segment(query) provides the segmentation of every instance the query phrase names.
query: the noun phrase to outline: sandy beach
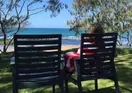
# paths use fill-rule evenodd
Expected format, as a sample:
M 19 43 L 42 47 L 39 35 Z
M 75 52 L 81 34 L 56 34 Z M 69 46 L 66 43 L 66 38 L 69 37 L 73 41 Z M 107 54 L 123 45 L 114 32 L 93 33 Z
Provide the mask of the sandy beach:
M 62 45 L 62 49 L 61 47 L 62 50 L 66 50 L 74 48 L 79 48 L 79 45 Z M 10 45 L 7 51 L 7 52 L 11 52 L 14 51 L 14 47 L 11 45 Z M 1 51 L 3 47 L 1 44 L 0 47 Z
M 64 50 L 66 50 L 74 48 L 79 48 L 79 45 L 63 45 L 61 49 Z

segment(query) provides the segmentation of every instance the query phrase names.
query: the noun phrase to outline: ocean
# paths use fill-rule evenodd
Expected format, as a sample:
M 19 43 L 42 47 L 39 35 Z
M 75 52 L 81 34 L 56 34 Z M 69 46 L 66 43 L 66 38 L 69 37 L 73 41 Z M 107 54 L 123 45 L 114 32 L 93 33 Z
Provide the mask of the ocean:
M 36 34 L 34 35 L 39 34 L 62 34 L 62 45 L 80 45 L 80 38 L 81 32 L 79 35 L 75 36 L 75 32 L 73 31 L 69 31 L 69 28 L 25 28 L 23 29 L 19 32 L 17 33 L 21 35 L 22 34 L 26 35 L 24 34 L 31 34 L 33 35 Z M 13 34 L 13 32 L 12 32 L 7 35 L 9 36 L 8 39 L 12 38 Z
M 75 36 L 75 32 L 73 31 L 69 31 L 69 28 L 26 28 L 22 29 L 19 33 L 18 31 L 18 34 L 62 34 L 62 45 L 80 45 L 80 40 L 81 32 L 79 35 Z M 12 32 L 8 34 L 8 39 L 12 38 L 13 34 L 13 32 Z M 121 41 L 122 42 L 124 43 L 122 44 L 126 44 L 127 42 L 127 40 L 123 38 Z M 0 37 L 0 38 L 4 38 L 2 37 Z

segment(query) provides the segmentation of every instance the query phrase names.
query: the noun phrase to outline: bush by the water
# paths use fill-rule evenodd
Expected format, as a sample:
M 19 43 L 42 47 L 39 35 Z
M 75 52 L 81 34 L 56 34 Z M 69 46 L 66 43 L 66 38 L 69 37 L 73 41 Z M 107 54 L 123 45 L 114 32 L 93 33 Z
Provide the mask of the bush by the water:
M 122 54 L 120 55 L 128 54 L 132 54 L 132 48 L 117 48 L 116 51 L 117 54 Z

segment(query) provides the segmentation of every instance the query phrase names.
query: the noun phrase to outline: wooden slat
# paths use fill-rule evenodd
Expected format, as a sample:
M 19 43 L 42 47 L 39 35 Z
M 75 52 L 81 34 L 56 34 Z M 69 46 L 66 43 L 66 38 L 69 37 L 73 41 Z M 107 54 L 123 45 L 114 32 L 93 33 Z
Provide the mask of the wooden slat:
M 95 34 L 95 33 L 85 34 L 85 33 L 81 35 L 84 38 L 86 37 L 90 37 L 90 39 L 96 39 L 92 37 L 99 37 L 105 39 L 105 38 L 116 38 L 117 33 L 104 33 L 104 34 Z M 88 38 L 89 39 L 89 38 Z
M 98 36 L 100 34 L 92 34 L 94 33 L 86 34 L 84 33 L 80 36 L 85 37 L 89 37 Z
M 26 51 L 29 50 L 27 51 L 35 50 L 33 51 L 46 50 L 51 50 L 58 49 L 58 46 L 54 45 L 52 46 L 40 46 L 28 47 L 17 47 L 18 51 Z
M 111 53 L 100 53 L 102 54 L 97 54 L 98 56 L 98 58 L 105 58 L 103 57 L 108 58 L 114 58 L 112 56 L 114 55 Z
M 104 43 L 104 46 L 113 46 L 114 44 L 114 42 L 109 42 L 111 43 Z
M 52 59 L 55 60 L 60 58 L 57 56 L 43 56 L 45 57 L 36 56 L 38 57 L 34 56 L 32 57 L 19 57 L 18 60 L 47 60 L 45 59 L 49 60 L 47 59 Z
M 92 62 L 88 61 L 91 63 L 87 64 L 86 63 L 85 61 L 83 68 L 89 68 L 96 67 L 96 64 L 100 65 L 100 67 L 107 66 L 112 66 L 113 65 L 109 59 L 109 62 L 100 61 L 99 64 L 97 60 L 95 60 Z M 94 61 L 95 61 L 95 62 L 94 63 Z M 88 63 L 88 62 L 87 61 L 87 63 Z M 96 62 L 98 63 L 95 63 Z
M 106 66 L 101 66 L 100 70 L 101 69 L 110 69 L 114 66 L 110 65 L 104 65 Z
M 97 49 L 82 49 L 82 52 L 85 53 L 93 53 L 97 52 Z
M 35 88 L 42 87 L 42 85 L 45 86 L 46 85 L 50 85 L 48 86 L 53 85 L 54 85 L 58 83 L 60 81 L 58 79 L 60 78 L 58 76 L 54 77 L 50 78 L 51 77 L 47 78 L 42 79 L 44 78 L 30 79 L 19 80 L 19 83 L 17 87 L 20 89 L 27 88 L 27 87 L 30 88 Z
M 104 58 L 108 57 L 106 58 L 112 58 L 112 54 L 113 55 L 111 51 L 108 52 L 100 53 L 93 54 L 95 53 L 91 54 L 84 54 L 83 53 L 82 58 L 95 58 L 96 59 L 98 57 L 106 57 Z M 84 52 L 87 53 L 89 52 Z
M 118 33 L 111 32 L 113 33 L 104 33 L 103 36 L 106 37 L 111 37 L 115 38 L 117 34 Z
M 55 60 L 59 60 L 59 57 L 48 57 L 46 58 L 36 58 L 24 59 L 18 59 L 16 60 L 20 63 L 33 62 L 42 62 L 40 61 L 46 62 L 44 61 L 48 62 L 46 61 L 50 62 L 49 61 L 53 62 Z M 17 65 L 17 62 L 16 63 Z
M 34 74 L 30 73 L 32 74 L 19 75 L 18 78 L 19 79 L 24 79 L 37 78 L 46 77 L 51 76 L 55 76 L 59 75 L 58 72 L 44 72 L 46 73 L 41 73 L 37 74 L 39 73 Z
M 53 67 L 39 68 L 32 68 L 31 70 L 30 66 L 27 70 L 27 68 L 19 68 L 17 72 L 20 73 L 28 74 L 33 73 L 42 73 L 50 71 L 58 71 L 59 68 L 57 67 Z
M 89 72 L 93 73 L 91 72 L 96 72 L 98 70 L 95 68 L 93 69 L 89 67 L 87 67 L 83 68 L 83 69 L 85 73 Z
M 105 48 L 101 49 L 97 49 L 99 50 L 97 51 L 99 55 L 100 54 L 103 53 L 101 54 L 106 53 L 111 53 L 113 50 L 113 48 Z
M 101 64 L 102 66 L 109 65 L 114 65 L 110 62 L 102 62 Z
M 97 70 L 95 69 L 84 69 L 84 71 L 80 73 L 87 75 L 93 75 L 97 74 Z
M 99 47 L 95 44 L 83 44 L 82 46 L 83 48 L 87 47 L 88 48 L 93 48 L 91 47 L 96 48 L 97 48 Z M 110 43 L 105 43 L 101 46 L 113 46 L 114 44 L 114 42 L 108 42 Z
M 82 59 L 84 59 L 87 58 L 85 59 L 91 58 L 95 58 L 97 56 L 94 54 L 90 55 L 92 54 L 88 55 L 82 55 Z
M 15 38 L 24 39 L 22 38 L 27 39 L 35 39 L 48 38 L 59 38 L 57 37 L 61 38 L 61 35 L 59 34 L 50 34 L 46 35 L 16 35 L 14 36 Z
M 102 57 L 99 58 L 95 61 L 100 62 L 109 61 L 113 58 L 109 57 L 103 57 L 101 58 Z
M 103 41 L 114 41 L 116 39 L 112 37 L 109 38 L 102 38 Z
M 102 71 L 109 70 L 113 69 L 113 66 L 105 66 L 107 67 L 102 67 L 100 68 Z
M 83 46 L 82 44 L 83 48 L 92 48 L 93 47 L 94 48 L 98 46 L 95 44 L 83 44 Z
M 97 41 L 94 39 L 87 39 L 83 38 L 82 41 L 85 43 L 89 43 Z
M 54 66 L 59 66 L 60 63 L 58 62 L 47 62 L 45 63 L 41 63 L 27 64 L 16 64 L 17 68 L 41 68 L 44 67 L 42 68 Z
M 27 41 L 19 41 L 18 40 L 17 45 L 38 45 L 42 44 L 40 45 L 53 44 L 58 44 L 58 40 L 44 40 L 42 41 L 29 41 L 31 42 Z
M 84 65 L 84 69 L 89 69 L 89 70 L 93 68 L 94 67 L 96 66 L 94 65 Z
M 41 57 L 45 56 L 49 57 L 50 56 L 59 56 L 59 55 L 58 51 L 53 51 L 45 52 L 39 51 L 41 52 L 38 51 L 36 52 L 17 52 L 16 54 L 20 57 L 30 57 L 37 56 Z

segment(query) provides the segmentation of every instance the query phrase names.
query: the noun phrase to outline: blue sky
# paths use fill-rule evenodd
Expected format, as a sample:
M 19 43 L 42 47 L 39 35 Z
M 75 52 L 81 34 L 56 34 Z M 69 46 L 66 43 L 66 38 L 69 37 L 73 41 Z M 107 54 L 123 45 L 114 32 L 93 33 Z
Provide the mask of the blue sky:
M 70 26 L 67 26 L 67 21 L 71 19 L 72 19 L 72 17 L 69 13 L 68 10 L 64 10 L 66 9 L 62 10 L 58 16 L 56 17 L 51 18 L 50 15 L 52 13 L 48 12 L 42 12 L 38 14 L 34 15 L 30 17 L 29 22 L 30 23 L 29 27 L 40 28 L 67 28 Z M 74 0 L 64 0 L 64 3 L 68 4 L 68 7 L 71 8 L 72 2 Z

